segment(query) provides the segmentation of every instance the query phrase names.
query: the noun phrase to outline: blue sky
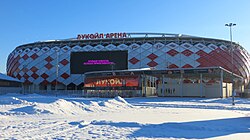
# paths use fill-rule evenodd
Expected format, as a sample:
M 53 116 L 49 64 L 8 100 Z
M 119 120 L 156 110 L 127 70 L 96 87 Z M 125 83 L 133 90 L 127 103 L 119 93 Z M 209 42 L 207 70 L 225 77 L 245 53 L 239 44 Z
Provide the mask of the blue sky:
M 89 33 L 132 32 L 152 32 L 185 34 L 197 36 L 222 39 L 229 40 L 229 28 L 224 26 L 227 23 L 232 22 L 238 24 L 233 29 L 233 41 L 241 44 L 250 53 L 250 0 L 125 0 L 91 0 L 42 0 L 38 1 L 30 0 L 0 0 L 0 73 L 6 73 L 6 63 L 8 55 L 18 46 L 23 44 L 30 43 L 37 41 L 59 39 L 75 38 L 79 34 Z

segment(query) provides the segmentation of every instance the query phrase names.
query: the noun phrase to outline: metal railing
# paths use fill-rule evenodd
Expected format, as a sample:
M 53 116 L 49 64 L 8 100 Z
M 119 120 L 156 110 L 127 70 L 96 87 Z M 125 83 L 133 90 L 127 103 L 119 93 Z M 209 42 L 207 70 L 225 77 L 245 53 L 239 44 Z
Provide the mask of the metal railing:
M 38 94 L 48 96 L 53 96 L 58 97 L 62 96 L 73 97 L 82 97 L 87 98 L 91 97 L 108 98 L 112 98 L 117 96 L 126 97 L 124 98 L 135 97 L 142 97 L 141 91 L 139 90 L 133 91 L 126 91 L 128 90 L 122 91 L 111 90 L 99 91 L 89 91 L 85 92 L 84 90 L 49 90 L 36 90 L 28 91 L 30 90 L 26 90 L 20 93 L 25 94 Z

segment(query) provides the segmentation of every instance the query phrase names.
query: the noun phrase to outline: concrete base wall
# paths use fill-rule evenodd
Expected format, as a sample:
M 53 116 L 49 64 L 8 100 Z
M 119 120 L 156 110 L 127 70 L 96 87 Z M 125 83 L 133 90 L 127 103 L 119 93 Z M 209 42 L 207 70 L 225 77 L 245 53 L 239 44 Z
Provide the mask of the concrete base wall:
M 22 93 L 22 87 L 0 87 L 0 94 L 13 93 Z
M 171 79 L 169 80 L 168 78 L 168 80 L 164 82 L 165 84 L 160 83 L 157 88 L 157 95 L 161 97 L 180 97 L 197 97 L 216 98 L 226 98 L 231 96 L 232 94 L 232 84 L 228 83 L 222 83 L 222 87 L 219 83 L 184 83 L 182 84 L 176 80 Z

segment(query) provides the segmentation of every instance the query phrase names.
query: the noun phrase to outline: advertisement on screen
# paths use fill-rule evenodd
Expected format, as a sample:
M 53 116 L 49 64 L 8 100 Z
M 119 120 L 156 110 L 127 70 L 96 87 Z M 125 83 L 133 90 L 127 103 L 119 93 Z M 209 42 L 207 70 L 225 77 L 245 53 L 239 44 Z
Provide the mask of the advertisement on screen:
M 71 53 L 70 64 L 70 69 L 72 74 L 84 74 L 85 72 L 98 71 L 117 70 L 124 70 L 128 69 L 128 52 L 126 51 L 100 51 L 96 52 L 73 52 Z
M 138 87 L 139 85 L 139 77 L 137 76 L 123 77 L 119 76 L 119 77 L 117 76 L 113 76 L 115 77 L 110 77 L 94 78 L 87 78 L 85 81 L 84 87 Z

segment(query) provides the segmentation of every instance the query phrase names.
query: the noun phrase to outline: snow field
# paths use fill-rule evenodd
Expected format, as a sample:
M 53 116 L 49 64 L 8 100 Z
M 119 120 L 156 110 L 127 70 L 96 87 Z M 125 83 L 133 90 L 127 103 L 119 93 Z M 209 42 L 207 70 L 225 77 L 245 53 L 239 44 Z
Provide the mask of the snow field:
M 76 98 L 60 97 L 44 96 L 36 94 L 26 95 L 12 94 L 0 95 L 0 139 L 244 139 L 249 139 L 250 135 L 250 101 L 247 99 L 236 99 L 236 106 L 231 106 L 231 98 L 225 99 L 185 98 L 130 98 L 124 99 L 120 97 L 112 98 Z

